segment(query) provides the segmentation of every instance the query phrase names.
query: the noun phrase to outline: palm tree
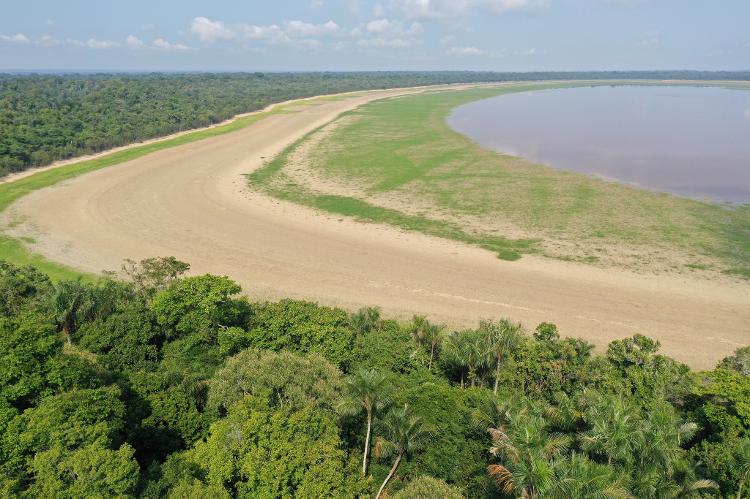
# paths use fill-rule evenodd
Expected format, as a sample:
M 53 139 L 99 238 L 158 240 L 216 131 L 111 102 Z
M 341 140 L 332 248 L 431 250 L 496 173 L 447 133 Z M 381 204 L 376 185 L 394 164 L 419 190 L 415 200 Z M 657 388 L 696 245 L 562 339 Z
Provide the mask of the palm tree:
M 421 448 L 428 434 L 424 427 L 420 418 L 411 415 L 407 405 L 402 408 L 393 408 L 386 416 L 383 422 L 385 437 L 378 439 L 374 451 L 377 457 L 386 458 L 395 455 L 395 460 L 388 474 L 379 489 L 375 499 L 379 499 L 384 489 L 395 473 L 403 457 Z
M 700 463 L 691 463 L 686 460 L 681 460 L 675 463 L 672 475 L 672 482 L 670 487 L 662 497 L 671 497 L 677 499 L 699 498 L 705 497 L 704 492 L 710 490 L 715 490 L 719 489 L 719 485 L 712 480 L 706 479 L 698 479 L 697 469 Z
M 491 454 L 501 458 L 503 464 L 493 464 L 488 467 L 489 476 L 494 478 L 505 494 L 515 493 L 519 497 L 534 498 L 549 491 L 555 483 L 556 459 L 569 447 L 570 438 L 562 434 L 547 432 L 545 419 L 536 415 L 529 416 L 521 413 L 510 416 L 509 424 L 489 429 L 494 444 L 490 449 Z
M 666 402 L 660 402 L 649 408 L 647 417 L 641 424 L 639 431 L 634 436 L 636 448 L 637 464 L 642 470 L 651 467 L 659 468 L 662 472 L 671 472 L 673 463 L 683 456 L 684 452 L 681 446 L 688 441 L 696 434 L 698 427 L 694 422 L 682 422 L 672 406 Z
M 465 383 L 465 378 L 471 358 L 471 346 L 467 340 L 466 332 L 459 332 L 455 331 L 448 336 L 446 343 L 444 355 L 445 363 L 454 370 L 460 371 L 460 386 L 464 389 Z
M 623 485 L 612 467 L 592 462 L 583 455 L 573 453 L 570 457 L 560 462 L 556 469 L 554 481 L 551 489 L 544 496 L 554 499 L 580 498 L 603 499 L 628 499 L 633 497 Z
M 376 307 L 363 307 L 356 312 L 351 314 L 349 318 L 350 326 L 359 334 L 367 334 L 377 329 L 379 331 L 382 325 L 380 309 Z
M 494 384 L 493 393 L 497 393 L 502 365 L 505 359 L 513 352 L 517 351 L 524 340 L 524 334 L 521 324 L 514 324 L 505 318 L 497 322 L 487 321 L 481 321 L 479 329 L 486 335 L 489 353 L 492 357 L 495 363 Z
M 55 320 L 61 328 L 64 335 L 68 343 L 71 343 L 71 334 L 76 330 L 79 320 L 80 313 L 90 305 L 91 299 L 91 295 L 88 290 L 79 280 L 60 281 L 55 288 L 55 292 L 52 297 L 52 304 L 55 315 Z
M 623 399 L 614 396 L 610 397 L 596 397 L 594 401 L 584 412 L 584 420 L 591 428 L 580 435 L 582 449 L 592 454 L 606 457 L 608 466 L 614 462 L 627 463 L 631 460 L 636 433 L 639 429 L 632 410 Z
M 696 434 L 698 428 L 695 423 L 682 421 L 672 406 L 666 402 L 659 402 L 648 408 L 646 418 L 639 423 L 639 428 L 633 435 L 633 467 L 640 471 L 633 475 L 632 491 L 639 497 L 690 497 L 684 493 L 694 494 L 690 489 L 698 492 L 711 487 L 710 483 L 696 480 L 693 482 L 684 470 L 684 460 L 685 450 L 681 447 Z
M 384 393 L 386 381 L 386 376 L 374 370 L 361 369 L 349 377 L 345 382 L 345 398 L 339 408 L 343 412 L 352 415 L 359 414 L 363 409 L 366 413 L 367 423 L 365 445 L 362 466 L 362 475 L 366 475 L 373 417 L 375 411 L 380 409 L 387 404 L 387 398 Z
M 432 324 L 423 316 L 414 315 L 410 329 L 411 335 L 416 342 L 422 345 L 430 351 L 430 358 L 428 368 L 430 372 L 436 349 L 442 341 L 442 332 L 446 326 Z
M 741 499 L 742 495 L 742 491 L 744 486 L 750 478 L 750 439 L 745 439 L 734 449 L 733 456 L 735 464 L 734 468 L 739 476 L 738 486 L 737 499 Z

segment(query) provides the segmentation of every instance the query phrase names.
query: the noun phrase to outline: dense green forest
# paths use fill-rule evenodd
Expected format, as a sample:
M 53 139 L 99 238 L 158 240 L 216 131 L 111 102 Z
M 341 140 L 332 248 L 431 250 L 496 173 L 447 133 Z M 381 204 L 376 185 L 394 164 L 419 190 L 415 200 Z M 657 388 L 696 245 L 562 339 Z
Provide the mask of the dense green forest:
M 183 276 L 190 266 L 169 257 L 125 264 L 122 274 L 94 282 L 66 281 L 54 283 L 35 269 L 0 262 L 0 497 L 368 497 L 425 498 L 495 497 L 606 498 L 749 497 L 750 483 L 750 347 L 742 348 L 711 371 L 698 373 L 658 352 L 659 343 L 640 335 L 612 342 L 601 356 L 586 341 L 561 337 L 554 325 L 545 323 L 530 332 L 509 320 L 482 321 L 475 330 L 452 331 L 418 316 L 406 323 L 384 319 L 374 307 L 352 313 L 303 301 L 255 302 L 241 295 L 241 288 L 227 276 Z
M 0 176 L 31 167 L 185 130 L 217 123 L 241 113 L 260 109 L 272 103 L 297 98 L 348 91 L 436 84 L 563 79 L 626 79 L 749 80 L 750 72 L 723 72 L 663 71 L 659 72 L 500 73 L 478 72 L 382 72 L 336 73 L 106 74 L 30 75 L 0 74 Z

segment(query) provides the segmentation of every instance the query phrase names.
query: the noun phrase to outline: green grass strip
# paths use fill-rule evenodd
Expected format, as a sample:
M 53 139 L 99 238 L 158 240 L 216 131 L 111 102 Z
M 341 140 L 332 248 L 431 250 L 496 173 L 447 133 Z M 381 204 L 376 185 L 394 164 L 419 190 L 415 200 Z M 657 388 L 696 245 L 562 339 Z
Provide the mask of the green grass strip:
M 0 212 L 5 210 L 18 199 L 36 190 L 54 185 L 58 183 L 93 171 L 131 161 L 161 150 L 167 149 L 240 130 L 272 114 L 283 112 L 283 109 L 275 108 L 273 110 L 261 112 L 242 117 L 228 123 L 188 133 L 172 138 L 129 148 L 101 156 L 97 158 L 78 162 L 46 170 L 0 185 Z M 70 267 L 47 260 L 42 256 L 32 252 L 19 240 L 0 233 L 0 258 L 18 265 L 32 265 L 49 275 L 54 280 L 73 279 L 79 277 L 92 280 L 92 275 L 78 271 Z

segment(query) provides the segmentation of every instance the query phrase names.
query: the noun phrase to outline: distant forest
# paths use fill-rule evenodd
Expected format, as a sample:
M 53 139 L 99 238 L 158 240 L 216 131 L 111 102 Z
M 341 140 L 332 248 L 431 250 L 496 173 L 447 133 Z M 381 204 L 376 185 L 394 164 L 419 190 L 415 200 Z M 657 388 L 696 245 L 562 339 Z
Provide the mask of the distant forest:
M 750 80 L 750 72 L 663 71 L 659 72 L 554 72 L 532 73 L 457 72 L 246 73 L 122 74 L 0 74 L 0 176 L 55 161 L 220 122 L 238 114 L 260 109 L 272 103 L 297 98 L 348 91 L 439 84 L 567 79 L 681 79 L 704 80 Z

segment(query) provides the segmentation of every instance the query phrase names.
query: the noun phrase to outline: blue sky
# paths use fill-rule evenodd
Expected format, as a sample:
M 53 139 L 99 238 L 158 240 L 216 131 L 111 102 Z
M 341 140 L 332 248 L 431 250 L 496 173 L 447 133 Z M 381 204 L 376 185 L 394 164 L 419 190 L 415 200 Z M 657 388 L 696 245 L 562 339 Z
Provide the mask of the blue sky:
M 671 69 L 750 69 L 750 0 L 309 0 L 245 1 L 152 0 L 108 1 L 70 0 L 5 0 L 0 17 L 0 69 L 212 70 L 426 70 L 455 69 L 513 71 L 548 70 Z

